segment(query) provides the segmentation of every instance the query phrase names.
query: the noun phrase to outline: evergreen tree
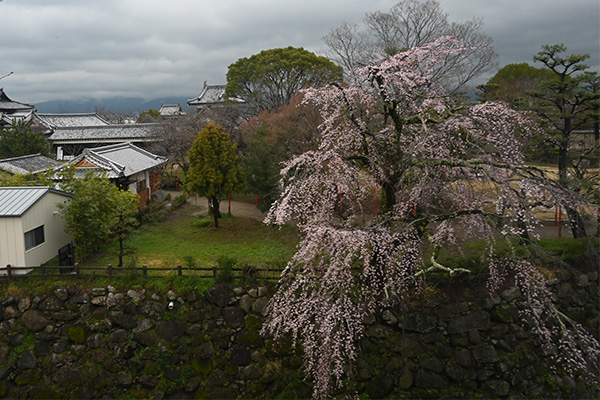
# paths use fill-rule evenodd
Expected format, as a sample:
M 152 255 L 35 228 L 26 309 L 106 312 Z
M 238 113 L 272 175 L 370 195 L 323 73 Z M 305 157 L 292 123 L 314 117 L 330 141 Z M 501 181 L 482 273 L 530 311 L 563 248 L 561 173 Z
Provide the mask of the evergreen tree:
M 241 188 L 242 182 L 242 176 L 238 164 L 238 158 L 236 152 L 236 146 L 231 140 L 228 133 L 224 132 L 220 125 L 209 123 L 201 130 L 188 153 L 189 163 L 189 169 L 185 179 L 185 188 L 187 192 L 208 198 L 209 209 L 214 219 L 214 226 L 218 228 L 218 219 L 221 215 L 219 209 L 220 201 L 229 194 Z

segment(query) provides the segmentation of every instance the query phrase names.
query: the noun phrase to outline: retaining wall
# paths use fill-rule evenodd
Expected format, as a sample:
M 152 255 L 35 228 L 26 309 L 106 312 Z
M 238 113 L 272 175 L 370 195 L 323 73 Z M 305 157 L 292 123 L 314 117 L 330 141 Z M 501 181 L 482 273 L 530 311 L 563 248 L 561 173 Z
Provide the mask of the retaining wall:
M 264 286 L 238 287 L 214 286 L 202 297 L 194 289 L 183 295 L 174 292 L 156 293 L 142 289 L 121 291 L 109 286 L 87 290 L 59 287 L 42 296 L 12 295 L 0 293 L 0 398 L 295 398 L 310 397 L 312 389 L 303 379 L 301 356 L 286 342 L 276 343 L 259 335 L 264 310 L 269 298 L 269 289 Z M 497 298 L 470 296 L 466 287 L 459 302 L 434 294 L 412 308 L 388 310 L 368 321 L 365 337 L 360 341 L 362 352 L 347 390 L 364 398 L 589 398 L 598 396 L 598 386 L 552 372 L 548 363 L 549 350 L 540 347 L 536 338 L 521 326 L 516 315 L 524 300 L 518 290 L 506 290 Z M 550 281 L 561 309 L 593 330 L 598 327 L 598 272 L 571 274 L 562 279 Z

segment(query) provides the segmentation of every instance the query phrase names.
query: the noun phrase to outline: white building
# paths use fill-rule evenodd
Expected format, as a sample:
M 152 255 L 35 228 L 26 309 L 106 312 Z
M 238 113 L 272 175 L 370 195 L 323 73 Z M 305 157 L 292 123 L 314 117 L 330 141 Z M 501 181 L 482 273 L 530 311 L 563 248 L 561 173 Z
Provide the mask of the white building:
M 38 266 L 57 256 L 60 249 L 71 244 L 73 238 L 64 231 L 64 220 L 59 214 L 57 203 L 69 201 L 69 194 L 49 187 L 0 187 L 0 265 L 4 266 L 8 265 L 20 267 L 29 266 Z

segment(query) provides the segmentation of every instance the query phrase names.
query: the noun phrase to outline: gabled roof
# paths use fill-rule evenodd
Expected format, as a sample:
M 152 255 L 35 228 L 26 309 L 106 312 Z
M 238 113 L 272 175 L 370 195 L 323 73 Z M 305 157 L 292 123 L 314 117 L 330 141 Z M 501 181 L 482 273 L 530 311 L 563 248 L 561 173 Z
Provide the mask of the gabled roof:
M 10 158 L 0 160 L 0 170 L 4 170 L 13 174 L 25 174 L 42 172 L 50 168 L 55 168 L 63 165 L 59 161 L 46 157 L 38 153 L 39 154 L 35 154 Z
M 156 139 L 156 129 L 161 125 L 154 123 L 146 123 L 144 124 L 119 124 L 100 126 L 89 126 L 85 127 L 81 126 L 73 127 L 57 127 L 49 138 L 50 141 L 56 144 L 60 144 L 76 142 L 81 143 L 117 142 L 134 141 L 150 141 Z
M 150 169 L 163 164 L 168 160 L 164 157 L 155 155 L 128 142 L 94 148 L 87 148 L 78 156 L 68 163 L 81 170 L 90 170 L 105 171 L 108 178 L 112 179 L 132 176 L 139 172 Z
M 34 106 L 27 104 L 14 101 L 9 98 L 4 92 L 3 88 L 0 88 L 0 112 L 12 113 L 17 111 L 30 110 L 34 110 L 35 108 Z
M 172 116 L 185 115 L 185 113 L 181 107 L 179 103 L 174 105 L 161 105 L 161 107 L 159 111 L 161 116 L 167 116 L 165 117 Z
M 202 92 L 196 98 L 192 99 L 186 101 L 188 105 L 193 106 L 198 106 L 218 104 L 224 103 L 226 100 L 237 102 L 243 102 L 243 100 L 235 98 L 228 98 L 224 97 L 226 85 L 207 85 L 205 80 Z
M 96 113 L 72 113 L 62 114 L 40 113 L 36 113 L 35 117 L 45 126 L 52 129 L 60 127 L 79 127 L 102 126 L 109 125 L 109 122 Z
M 0 187 L 0 217 L 17 217 L 22 215 L 47 193 L 52 192 L 69 197 L 68 193 L 45 186 L 39 187 Z
M 22 122 L 28 124 L 32 120 L 35 113 L 33 109 L 29 110 L 20 110 L 8 113 L 0 111 L 0 125 L 12 125 L 13 122 Z

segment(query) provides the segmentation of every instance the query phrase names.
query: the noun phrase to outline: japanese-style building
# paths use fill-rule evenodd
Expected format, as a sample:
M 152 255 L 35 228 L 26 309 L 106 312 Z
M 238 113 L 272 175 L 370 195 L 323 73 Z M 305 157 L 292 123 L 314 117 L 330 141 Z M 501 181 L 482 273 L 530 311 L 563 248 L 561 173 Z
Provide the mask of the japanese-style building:
M 14 121 L 21 121 L 28 123 L 32 118 L 35 111 L 35 107 L 31 105 L 15 101 L 9 98 L 4 91 L 3 88 L 0 88 L 0 126 L 11 126 Z
M 244 103 L 243 99 L 225 97 L 225 89 L 226 85 L 222 84 L 216 85 L 208 85 L 205 80 L 201 93 L 196 97 L 186 101 L 189 106 L 194 106 L 200 111 L 204 109 L 222 105 L 227 102 Z
M 89 172 L 104 174 L 116 185 L 140 196 L 140 206 L 145 205 L 159 189 L 162 166 L 167 163 L 167 158 L 156 155 L 138 147 L 129 142 L 93 148 L 86 148 L 76 157 L 66 163 L 75 167 L 76 171 L 76 177 L 83 177 Z

